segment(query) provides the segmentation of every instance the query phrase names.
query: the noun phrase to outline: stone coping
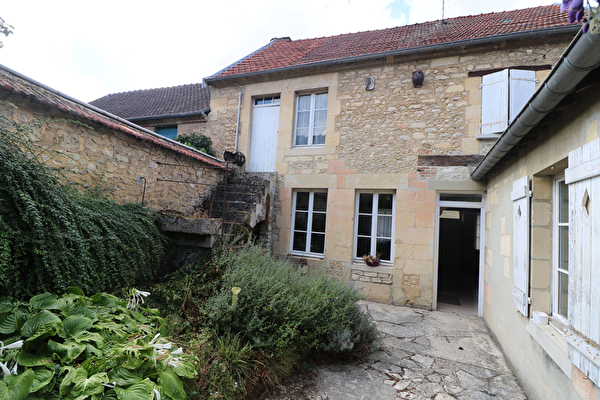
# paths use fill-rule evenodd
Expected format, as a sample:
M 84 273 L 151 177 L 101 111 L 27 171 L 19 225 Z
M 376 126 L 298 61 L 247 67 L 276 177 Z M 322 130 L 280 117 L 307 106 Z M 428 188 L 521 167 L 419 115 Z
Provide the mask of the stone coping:
M 351 266 L 352 271 L 353 270 L 358 270 L 366 272 L 373 272 L 380 273 L 393 274 L 394 270 L 395 269 L 391 266 L 381 265 L 376 267 L 372 267 L 367 265 L 363 263 L 353 262 Z

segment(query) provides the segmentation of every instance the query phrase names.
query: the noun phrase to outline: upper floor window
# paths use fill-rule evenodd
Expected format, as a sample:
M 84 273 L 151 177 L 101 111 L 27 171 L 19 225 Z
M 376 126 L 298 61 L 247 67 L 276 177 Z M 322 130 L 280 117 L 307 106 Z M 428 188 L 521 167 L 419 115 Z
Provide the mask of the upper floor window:
M 354 237 L 355 245 L 354 258 L 356 259 L 366 255 L 379 256 L 380 261 L 392 261 L 393 253 L 393 243 L 394 209 L 395 197 L 393 193 L 358 193 L 356 198 L 355 217 L 355 233 Z
M 304 146 L 325 145 L 328 96 L 328 92 L 320 93 L 302 94 L 297 96 L 294 146 Z
M 291 249 L 292 253 L 307 254 L 324 255 L 325 247 L 326 214 L 327 202 L 327 192 L 315 192 L 303 191 L 294 193 L 293 204 L 292 236 L 291 241 Z
M 177 136 L 177 126 L 169 126 L 165 127 L 157 127 L 156 129 L 156 133 L 171 139 L 175 139 Z
M 535 71 L 512 69 L 507 69 L 482 76 L 482 86 L 481 84 L 482 97 L 481 134 L 485 134 L 502 133 L 519 113 L 534 93 L 536 89 L 536 82 Z
M 280 97 L 281 96 L 277 95 L 276 96 L 272 96 L 257 98 L 254 99 L 254 106 L 262 106 L 262 105 L 266 106 L 271 105 L 276 105 L 280 104 Z

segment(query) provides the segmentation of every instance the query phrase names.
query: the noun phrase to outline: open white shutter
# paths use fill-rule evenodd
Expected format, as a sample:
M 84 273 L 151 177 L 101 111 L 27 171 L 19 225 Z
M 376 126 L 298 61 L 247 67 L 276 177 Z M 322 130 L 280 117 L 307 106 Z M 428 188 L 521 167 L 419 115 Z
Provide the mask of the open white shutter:
M 513 203 L 513 254 L 514 284 L 512 291 L 514 298 L 514 303 L 516 307 L 524 316 L 528 316 L 529 263 L 529 180 L 526 176 L 513 182 L 513 190 L 511 193 L 511 199 Z
M 565 181 L 568 186 L 569 196 L 569 251 L 568 326 L 565 330 L 567 342 L 569 346 L 569 356 L 575 366 L 588 376 L 593 383 L 599 385 L 600 349 L 600 139 L 596 140 L 571 152 L 568 159 L 569 167 L 565 172 Z
M 536 80 L 535 71 L 521 70 L 516 70 L 514 69 L 509 71 L 509 124 L 515 118 L 531 97 L 535 93 L 536 87 Z
M 481 89 L 482 91 L 482 109 L 481 134 L 499 133 L 504 131 L 508 124 L 508 74 L 509 70 L 506 69 L 501 71 L 483 76 Z

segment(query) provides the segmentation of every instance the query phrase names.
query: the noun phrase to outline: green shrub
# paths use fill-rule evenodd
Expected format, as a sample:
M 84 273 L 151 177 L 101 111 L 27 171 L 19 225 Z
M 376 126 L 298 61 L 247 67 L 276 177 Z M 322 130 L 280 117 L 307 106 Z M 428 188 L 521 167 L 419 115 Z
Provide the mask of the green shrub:
M 87 298 L 78 288 L 72 288 L 69 293 L 61 297 L 47 293 L 31 298 L 28 303 L 5 299 L 0 302 L 0 365 L 3 378 L 0 382 L 0 400 L 47 399 L 121 399 L 142 400 L 158 398 L 167 399 L 187 399 L 182 378 L 192 378 L 195 374 L 192 356 L 184 354 L 181 349 L 174 350 L 172 342 L 161 336 L 163 320 L 156 310 L 145 309 L 141 312 L 127 308 L 126 301 L 107 294 L 98 294 Z
M 220 292 L 209 300 L 205 309 L 208 326 L 216 330 L 220 335 L 229 334 L 238 334 L 242 340 L 250 343 L 257 351 L 270 353 L 285 349 L 297 349 L 300 354 L 326 349 L 329 342 L 328 338 L 336 338 L 335 334 L 346 329 L 365 328 L 365 324 L 358 323 L 361 318 L 357 303 L 361 296 L 356 289 L 337 280 L 328 279 L 324 274 L 314 273 L 303 275 L 295 266 L 271 256 L 258 246 L 248 244 L 236 252 L 225 248 L 216 256 L 215 263 L 219 265 L 228 265 L 222 279 Z M 232 306 L 232 286 L 241 288 L 236 305 Z M 371 339 L 370 335 L 363 335 L 352 332 L 351 336 L 353 340 L 364 341 Z M 335 351 L 337 346 L 329 346 L 331 351 Z M 341 350 L 346 350 L 349 346 L 337 347 Z
M 177 136 L 175 140 L 179 142 L 189 146 L 197 149 L 203 152 L 212 156 L 216 155 L 215 151 L 212 148 L 212 139 L 208 136 L 201 134 L 193 133 L 191 134 L 186 134 Z
M 132 283 L 138 276 L 148 280 L 161 265 L 165 255 L 165 239 L 155 225 L 156 215 L 143 206 L 130 204 L 120 205 L 111 200 L 92 194 L 79 193 L 74 185 L 59 182 L 57 170 L 47 167 L 41 160 L 41 149 L 32 145 L 29 139 L 37 125 L 21 125 L 0 115 L 0 245 L 0 295 L 23 298 L 48 291 L 62 293 L 70 286 L 77 286 L 89 293 L 112 290 L 124 282 Z

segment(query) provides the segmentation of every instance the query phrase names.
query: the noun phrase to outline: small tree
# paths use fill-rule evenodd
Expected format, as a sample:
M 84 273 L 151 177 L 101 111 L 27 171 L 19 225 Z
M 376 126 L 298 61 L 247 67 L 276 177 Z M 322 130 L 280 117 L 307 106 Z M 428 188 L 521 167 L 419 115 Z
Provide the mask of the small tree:
M 214 156 L 216 155 L 215 151 L 212 148 L 212 142 L 211 138 L 207 136 L 202 134 L 193 133 L 191 134 L 186 134 L 178 136 L 175 140 L 181 143 L 197 149 L 209 155 Z

